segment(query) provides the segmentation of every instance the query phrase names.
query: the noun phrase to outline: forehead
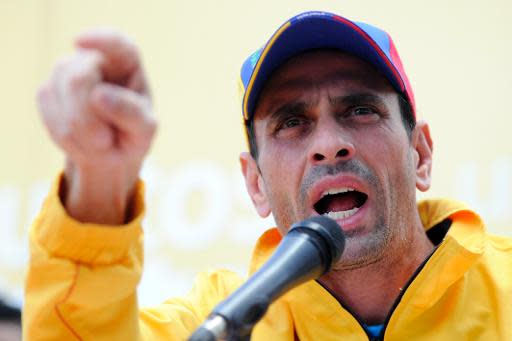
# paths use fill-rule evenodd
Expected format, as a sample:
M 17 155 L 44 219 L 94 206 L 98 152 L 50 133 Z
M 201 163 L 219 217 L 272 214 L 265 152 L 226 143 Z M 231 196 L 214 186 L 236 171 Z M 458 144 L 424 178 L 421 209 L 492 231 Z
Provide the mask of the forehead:
M 315 50 L 305 52 L 292 58 L 278 68 L 272 75 L 265 85 L 259 97 L 255 112 L 256 116 L 263 105 L 268 104 L 269 101 L 276 101 L 289 96 L 295 97 L 305 93 L 309 90 L 329 86 L 342 88 L 346 90 L 354 89 L 385 93 L 395 93 L 394 89 L 386 78 L 372 66 L 366 62 L 354 56 L 335 50 Z

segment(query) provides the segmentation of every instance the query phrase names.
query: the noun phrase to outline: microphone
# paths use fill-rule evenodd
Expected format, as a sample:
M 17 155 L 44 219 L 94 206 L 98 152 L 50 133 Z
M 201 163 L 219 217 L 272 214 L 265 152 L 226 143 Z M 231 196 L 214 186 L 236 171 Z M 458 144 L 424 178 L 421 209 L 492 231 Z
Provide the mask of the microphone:
M 211 341 L 223 339 L 232 340 L 248 339 L 253 327 L 264 315 L 269 305 L 284 293 L 300 284 L 319 277 L 330 270 L 331 266 L 340 259 L 345 245 L 345 237 L 339 225 L 333 220 L 324 216 L 316 216 L 294 224 L 290 229 L 268 261 L 239 288 L 226 299 L 216 306 L 208 318 L 191 336 L 187 341 Z

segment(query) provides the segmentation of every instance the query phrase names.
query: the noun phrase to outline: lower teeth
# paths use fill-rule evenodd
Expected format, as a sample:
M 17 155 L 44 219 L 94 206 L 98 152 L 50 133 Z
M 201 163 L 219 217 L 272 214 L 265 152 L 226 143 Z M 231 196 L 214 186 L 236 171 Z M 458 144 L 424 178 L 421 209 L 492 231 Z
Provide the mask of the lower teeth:
M 343 211 L 330 212 L 324 213 L 324 215 L 330 218 L 335 220 L 340 219 L 346 218 L 356 213 L 359 209 L 359 207 L 355 207 L 355 208 L 349 210 Z

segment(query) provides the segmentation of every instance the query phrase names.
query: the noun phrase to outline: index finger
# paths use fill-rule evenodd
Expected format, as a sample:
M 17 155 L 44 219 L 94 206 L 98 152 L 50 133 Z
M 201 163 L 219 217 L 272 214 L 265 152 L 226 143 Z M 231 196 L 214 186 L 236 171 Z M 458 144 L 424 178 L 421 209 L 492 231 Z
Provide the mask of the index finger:
M 100 28 L 87 31 L 81 34 L 76 38 L 75 43 L 79 48 L 92 49 L 97 50 L 103 54 L 105 58 L 105 62 L 101 66 L 106 80 L 121 85 L 126 85 L 134 74 L 141 68 L 141 64 L 139 54 L 135 45 L 128 37 L 114 30 L 105 28 Z

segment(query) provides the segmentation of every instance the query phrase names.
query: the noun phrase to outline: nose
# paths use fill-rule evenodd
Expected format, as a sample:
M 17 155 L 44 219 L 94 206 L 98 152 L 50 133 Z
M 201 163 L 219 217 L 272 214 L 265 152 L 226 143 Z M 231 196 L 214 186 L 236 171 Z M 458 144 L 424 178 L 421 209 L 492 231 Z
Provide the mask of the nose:
M 325 124 L 317 126 L 317 130 L 314 135 L 312 143 L 309 150 L 310 159 L 314 164 L 338 162 L 339 161 L 348 160 L 354 157 L 355 153 L 355 149 L 353 143 L 349 141 L 347 134 L 344 134 L 343 129 L 337 124 L 333 122 L 330 122 Z

